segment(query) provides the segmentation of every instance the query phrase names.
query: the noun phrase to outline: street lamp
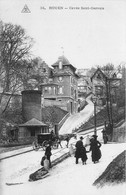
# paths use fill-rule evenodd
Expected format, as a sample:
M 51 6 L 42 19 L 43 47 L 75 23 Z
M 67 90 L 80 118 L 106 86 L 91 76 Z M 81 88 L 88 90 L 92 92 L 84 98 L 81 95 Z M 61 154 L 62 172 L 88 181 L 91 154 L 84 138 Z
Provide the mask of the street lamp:
M 112 108 L 113 104 L 112 99 L 112 95 L 111 93 L 113 85 L 115 87 L 119 87 L 121 79 L 116 77 L 118 76 L 114 73 L 112 77 L 111 78 L 107 78 L 106 76 L 106 90 L 107 94 L 106 92 L 107 98 L 106 96 L 107 104 L 107 109 L 108 115 L 109 125 L 108 123 L 109 128 L 109 132 L 111 137 L 110 139 L 112 138 L 113 130 L 113 117 L 112 112 L 113 106 Z
M 94 135 L 97 135 L 96 126 L 96 109 L 97 97 L 95 95 L 93 98 L 92 96 L 92 101 L 94 104 Z

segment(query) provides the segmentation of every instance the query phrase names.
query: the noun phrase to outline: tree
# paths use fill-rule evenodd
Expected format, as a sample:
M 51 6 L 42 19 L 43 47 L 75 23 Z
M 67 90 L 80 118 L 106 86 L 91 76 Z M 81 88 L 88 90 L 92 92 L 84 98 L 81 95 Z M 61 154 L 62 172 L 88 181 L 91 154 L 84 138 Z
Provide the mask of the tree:
M 99 66 L 99 67 L 108 78 L 111 78 L 113 74 L 113 72 L 115 69 L 114 65 L 110 63 L 109 63 L 104 66 Z
M 18 91 L 22 89 L 23 82 L 24 76 L 24 71 L 26 75 L 27 63 L 24 62 L 26 62 L 31 56 L 30 51 L 32 47 L 33 43 L 33 39 L 26 35 L 26 33 L 24 29 L 19 25 L 14 25 L 10 23 L 7 23 L 3 24 L 2 22 L 2 28 L 0 36 L 1 50 L 1 58 L 0 63 L 1 61 L 0 68 L 0 79 L 2 91 L 0 98 L 0 105 L 2 101 L 2 98 L 5 92 L 9 92 L 10 93 L 10 97 L 5 107 L 4 112 L 8 105 L 12 95 L 13 94 Z
M 120 107 L 124 107 L 125 109 L 125 102 L 126 88 L 126 84 L 125 86 L 126 82 L 126 69 L 124 65 L 121 70 L 122 74 L 122 80 L 121 78 L 120 86 L 117 93 L 117 106 Z
M 109 127 L 110 133 L 112 136 L 113 126 L 113 113 L 115 109 L 115 105 L 117 104 L 117 93 L 119 90 L 120 80 L 122 79 L 118 78 L 118 72 L 120 69 L 120 67 L 116 68 L 115 68 L 113 64 L 108 63 L 107 65 L 103 66 L 99 66 L 98 68 L 102 71 L 104 79 L 98 74 L 97 77 L 98 80 L 99 78 L 101 83 L 102 81 L 104 88 L 102 98 L 105 100 L 106 104 L 108 118 L 109 122 Z
M 38 86 L 42 83 L 48 82 L 49 77 L 50 75 L 50 71 L 51 71 L 49 67 L 40 57 L 35 57 L 37 58 L 33 58 L 31 61 L 31 69 L 29 73 L 29 87 L 31 87 L 31 89 L 38 88 L 40 87 Z

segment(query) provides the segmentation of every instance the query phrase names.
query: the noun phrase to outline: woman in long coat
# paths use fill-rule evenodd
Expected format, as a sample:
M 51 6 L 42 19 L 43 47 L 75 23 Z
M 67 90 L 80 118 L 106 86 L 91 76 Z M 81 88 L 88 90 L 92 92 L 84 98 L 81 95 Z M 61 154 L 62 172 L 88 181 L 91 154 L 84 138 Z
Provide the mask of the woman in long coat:
M 101 149 L 100 151 L 101 144 L 97 139 L 98 136 L 94 135 L 92 137 L 94 138 L 91 140 L 90 147 L 90 151 L 92 151 L 91 157 L 92 155 L 92 162 L 94 162 L 94 163 L 98 162 L 101 157 Z

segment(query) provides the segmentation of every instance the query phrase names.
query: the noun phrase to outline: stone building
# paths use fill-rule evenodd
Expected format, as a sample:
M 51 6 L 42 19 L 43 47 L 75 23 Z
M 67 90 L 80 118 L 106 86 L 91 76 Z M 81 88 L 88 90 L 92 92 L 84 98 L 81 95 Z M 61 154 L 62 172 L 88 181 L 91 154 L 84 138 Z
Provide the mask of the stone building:
M 20 142 L 29 142 L 29 143 L 34 141 L 36 139 L 37 135 L 41 133 L 45 133 L 49 132 L 49 126 L 40 121 L 35 118 L 32 118 L 32 119 L 23 124 L 19 125 L 18 140 Z
M 38 134 L 44 133 L 48 133 L 53 129 L 56 135 L 57 134 L 58 135 L 59 128 L 61 127 L 63 123 L 69 115 L 69 114 L 67 111 L 63 110 L 60 108 L 52 106 L 48 106 L 42 107 L 42 105 L 41 100 L 42 100 L 41 96 L 42 92 L 38 90 L 25 90 L 27 91 L 22 91 L 22 111 L 23 119 L 25 123 L 19 125 L 18 137 L 18 141 L 21 142 L 25 143 L 25 142 L 29 143 L 36 139 Z
M 42 91 L 43 101 L 42 101 L 44 106 L 52 105 L 56 105 L 72 114 L 77 112 L 78 104 L 78 80 L 79 76 L 76 73 L 76 68 L 71 64 L 70 63 L 67 58 L 63 55 L 64 56 L 60 56 L 58 59 L 52 66 L 53 67 L 51 71 L 52 71 L 48 81 L 48 83 L 42 83 L 40 86 L 40 87 Z

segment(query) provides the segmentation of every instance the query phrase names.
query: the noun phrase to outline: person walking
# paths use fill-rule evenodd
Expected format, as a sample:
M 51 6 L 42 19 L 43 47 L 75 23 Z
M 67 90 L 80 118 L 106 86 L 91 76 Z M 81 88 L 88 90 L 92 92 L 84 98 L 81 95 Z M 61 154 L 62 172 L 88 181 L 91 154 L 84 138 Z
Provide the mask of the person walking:
M 39 146 L 37 140 L 35 139 L 32 144 L 33 148 L 33 150 L 37 151 L 38 149 L 39 151 Z
M 83 144 L 83 140 L 82 142 L 83 138 L 82 136 L 81 136 L 79 141 L 77 141 L 75 147 L 76 147 L 75 156 L 76 160 L 76 164 L 78 164 L 78 159 L 81 158 L 82 162 L 82 164 L 86 164 L 87 157 L 86 152 L 86 150 Z
M 68 135 L 65 140 L 66 140 L 67 143 L 66 146 L 68 148 L 70 137 Z
M 59 136 L 56 137 L 57 143 L 57 149 L 59 146 L 59 144 L 62 149 L 62 147 L 61 140 Z
M 102 135 L 104 143 L 105 144 L 107 144 L 108 138 L 107 134 L 105 129 L 102 130 Z
M 52 154 L 51 151 L 51 141 L 50 141 L 46 148 L 45 153 L 45 157 L 46 155 L 48 162 L 49 160 L 49 168 L 51 168 L 51 162 L 50 158 Z
M 95 162 L 99 162 L 99 160 L 101 157 L 101 149 L 100 151 L 101 144 L 97 139 L 98 136 L 97 135 L 93 135 L 91 140 L 90 147 L 90 151 L 92 152 L 91 156 L 92 158 L 92 162 L 97 163 Z

